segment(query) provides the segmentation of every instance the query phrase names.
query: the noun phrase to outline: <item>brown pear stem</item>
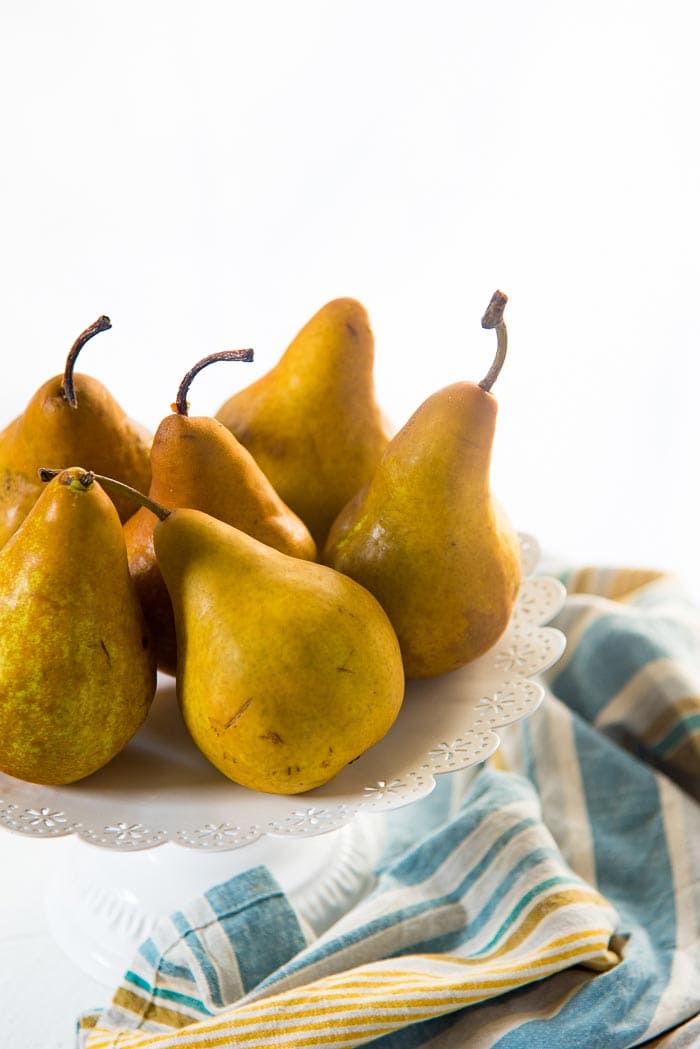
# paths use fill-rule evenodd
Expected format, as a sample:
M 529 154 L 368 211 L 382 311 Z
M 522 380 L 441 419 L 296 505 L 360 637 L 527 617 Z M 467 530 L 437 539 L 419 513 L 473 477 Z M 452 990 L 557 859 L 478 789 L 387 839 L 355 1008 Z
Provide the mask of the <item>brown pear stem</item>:
M 210 364 L 219 361 L 244 361 L 249 362 L 253 360 L 254 353 L 253 349 L 241 349 L 239 350 L 229 350 L 213 353 L 203 358 L 190 369 L 181 382 L 176 399 L 172 407 L 174 411 L 181 415 L 187 416 L 189 408 L 187 397 L 190 385 L 197 374 L 204 368 Z
M 478 385 L 483 390 L 490 392 L 503 366 L 507 351 L 507 329 L 503 317 L 504 311 L 508 298 L 502 291 L 495 291 L 481 320 L 482 327 L 486 329 L 495 329 L 497 334 L 497 346 L 495 358 L 488 372 Z
M 79 478 L 80 483 L 86 488 L 90 487 L 94 481 L 98 481 L 102 487 L 109 491 L 131 498 L 141 506 L 146 508 L 156 515 L 160 520 L 165 520 L 169 515 L 170 511 L 166 509 L 136 489 L 115 479 L 86 470 L 84 470 Z M 64 471 L 55 469 L 41 468 L 37 472 L 41 480 L 46 482 L 51 480 Z
M 76 359 L 82 348 L 94 335 L 111 328 L 111 322 L 108 316 L 102 315 L 79 335 L 69 352 L 66 362 L 61 390 L 61 394 L 71 407 L 77 408 L 77 401 L 74 386 L 74 371 Z

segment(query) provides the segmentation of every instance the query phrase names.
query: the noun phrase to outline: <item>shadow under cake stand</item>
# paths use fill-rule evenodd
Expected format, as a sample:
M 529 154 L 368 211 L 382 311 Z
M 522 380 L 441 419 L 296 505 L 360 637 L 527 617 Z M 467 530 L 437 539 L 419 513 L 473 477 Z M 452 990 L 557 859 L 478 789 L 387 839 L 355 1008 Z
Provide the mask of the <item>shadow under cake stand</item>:
M 419 800 L 432 791 L 436 776 L 475 768 L 500 746 L 496 730 L 531 715 L 541 703 L 545 689 L 534 677 L 555 663 L 566 647 L 563 633 L 546 625 L 563 605 L 566 590 L 556 578 L 534 575 L 540 551 L 532 536 L 520 535 L 523 580 L 508 629 L 491 650 L 468 666 L 439 678 L 409 682 L 400 716 L 385 737 L 327 784 L 303 795 L 285 796 L 260 793 L 235 785 L 210 765 L 193 744 L 179 715 L 173 678 L 162 676 L 148 719 L 127 746 L 108 766 L 76 784 L 57 788 L 31 784 L 0 774 L 0 826 L 38 838 L 72 837 L 69 846 L 50 881 L 46 900 L 49 925 L 57 944 L 86 974 L 108 986 L 117 984 L 139 944 L 148 937 L 157 921 L 205 890 L 239 872 L 264 863 L 314 932 L 320 933 L 372 887 L 374 865 L 381 852 L 384 822 L 378 815 Z

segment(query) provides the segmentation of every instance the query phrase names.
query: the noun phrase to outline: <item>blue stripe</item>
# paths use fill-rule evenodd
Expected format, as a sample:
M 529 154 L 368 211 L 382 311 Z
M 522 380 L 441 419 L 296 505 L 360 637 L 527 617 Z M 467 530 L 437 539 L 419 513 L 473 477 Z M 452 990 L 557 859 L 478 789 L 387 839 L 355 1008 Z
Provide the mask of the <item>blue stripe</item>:
M 380 878 L 374 894 L 401 891 L 401 885 L 413 886 L 417 880 L 427 881 L 458 847 L 462 846 L 484 820 L 498 815 L 505 805 L 535 799 L 532 787 L 524 778 L 484 768 L 464 799 L 462 813 L 449 824 L 423 840 Z M 507 818 L 515 821 L 505 828 L 480 860 L 468 869 L 460 882 L 450 893 L 437 895 L 433 892 L 413 904 L 390 911 L 305 953 L 302 960 L 293 960 L 263 983 L 264 987 L 272 986 L 282 978 L 317 962 L 350 944 L 355 943 L 423 915 L 425 921 L 415 934 L 425 937 L 426 944 L 436 942 L 429 938 L 431 914 L 438 908 L 451 905 L 460 907 L 460 901 L 467 891 L 488 869 L 511 839 L 526 829 L 540 825 L 537 817 L 516 818 L 514 813 Z M 520 859 L 517 866 L 507 872 L 498 891 L 501 896 L 524 869 L 541 861 L 544 855 L 555 856 L 551 849 L 535 849 Z M 414 939 L 403 942 L 400 953 L 414 953 L 421 949 L 421 941 Z M 471 936 L 477 920 L 486 921 L 486 907 L 479 918 L 470 921 L 467 932 Z M 465 934 L 466 920 L 454 935 L 459 943 Z M 470 862 L 469 852 L 465 851 L 465 865 Z M 498 901 L 495 897 L 491 905 L 496 906 Z
M 651 750 L 656 753 L 663 753 L 674 749 L 694 734 L 696 730 L 700 732 L 700 712 L 682 718 L 666 736 L 656 744 L 652 745 Z
M 261 984 L 271 973 L 280 969 L 308 945 L 295 912 L 276 881 L 265 867 L 255 867 L 207 891 L 205 896 L 217 915 L 221 928 L 228 938 L 236 957 L 240 977 L 245 993 Z M 275 930 L 267 935 L 263 930 Z
M 563 669 L 557 673 L 555 668 L 551 682 L 552 691 L 591 723 L 610 701 L 647 663 L 673 656 L 700 670 L 700 656 L 696 630 L 685 624 L 651 616 L 647 613 L 631 609 L 624 615 L 600 616 L 584 633 Z
M 185 914 L 181 911 L 177 911 L 172 914 L 170 919 L 177 930 L 181 933 L 183 941 L 194 958 L 206 981 L 209 995 L 214 1004 L 221 1007 L 225 1004 L 216 970 L 212 963 L 209 955 L 200 940 L 196 930 L 191 926 Z
M 399 860 L 385 870 L 380 879 L 380 888 L 386 889 L 396 883 L 407 886 L 416 885 L 430 878 L 464 840 L 475 832 L 480 825 L 501 807 L 521 802 L 532 804 L 539 809 L 539 802 L 534 793 L 531 785 L 525 778 L 514 776 L 506 777 L 489 769 L 483 769 L 468 791 L 460 807 L 460 812 L 450 823 L 440 827 L 428 837 L 419 839 L 419 843 L 403 854 Z M 527 817 L 505 831 L 504 841 L 523 827 L 539 822 L 535 817 Z M 499 846 L 494 844 L 475 871 L 479 872 Z
M 561 856 L 555 849 L 535 848 L 522 857 L 498 884 L 493 886 L 487 903 L 457 930 L 414 945 L 413 950 L 419 953 L 440 953 L 455 952 L 463 944 L 474 938 L 488 922 L 503 899 L 526 872 L 546 862 L 561 867 Z M 533 899 L 557 885 L 589 889 L 590 887 L 575 875 L 552 875 L 541 881 L 520 898 L 489 942 L 477 951 L 469 950 L 469 957 L 478 957 L 487 953 L 501 940 L 517 920 L 522 911 Z M 435 901 L 435 907 L 451 901 L 451 896 L 463 896 L 466 891 L 463 883 L 455 893 Z
M 617 908 L 621 920 L 620 933 L 631 936 L 624 947 L 622 963 L 607 972 L 599 973 L 570 998 L 553 1019 L 529 1021 L 497 1041 L 498 1049 L 530 1049 L 534 1046 L 603 1046 L 607 1049 L 626 1049 L 644 1035 L 670 977 L 676 919 L 672 873 L 668 855 L 656 781 L 653 772 L 579 719 L 573 719 L 574 733 L 591 827 L 599 891 Z M 556 1041 L 548 1041 L 556 1031 Z

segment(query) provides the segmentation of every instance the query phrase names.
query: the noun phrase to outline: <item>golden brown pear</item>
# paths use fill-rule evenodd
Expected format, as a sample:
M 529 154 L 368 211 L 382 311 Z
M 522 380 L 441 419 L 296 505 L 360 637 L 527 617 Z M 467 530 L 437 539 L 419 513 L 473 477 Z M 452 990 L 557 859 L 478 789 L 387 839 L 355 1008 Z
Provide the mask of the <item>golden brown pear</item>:
M 320 547 L 332 522 L 343 505 L 370 478 L 389 437 L 389 429 L 374 397 L 374 340 L 365 308 L 353 298 L 339 298 L 324 305 L 298 333 L 275 366 L 259 379 L 230 398 L 215 415 L 247 447 L 284 501 L 303 519 Z
M 441 389 L 425 401 L 388 445 L 370 483 L 353 498 L 336 519 L 323 552 L 323 561 L 357 580 L 376 596 L 387 613 L 399 637 L 407 678 L 425 678 L 454 670 L 481 655 L 494 644 L 506 628 L 520 586 L 520 562 L 518 537 L 491 492 L 490 467 L 498 404 L 489 391 L 506 355 L 506 332 L 502 317 L 506 296 L 497 292 L 481 324 L 498 329 L 498 353 L 493 367 L 481 384 L 459 382 Z
M 108 763 L 127 743 L 145 719 L 155 692 L 156 672 L 144 619 L 129 574 L 121 524 L 112 501 L 85 470 L 72 468 L 63 471 L 47 484 L 30 512 L 0 553 L 0 770 L 14 777 L 43 784 L 67 784 L 86 777 Z
M 156 554 L 173 602 L 178 639 L 177 692 L 185 723 L 196 745 L 223 774 L 247 788 L 278 794 L 295 794 L 321 785 L 384 736 L 396 719 L 403 701 L 404 679 L 398 641 L 385 613 L 370 593 L 350 579 L 325 566 L 289 556 L 195 509 L 175 509 L 156 524 L 154 535 Z
M 40 495 L 42 488 L 37 472 L 42 467 L 63 468 L 77 462 L 89 461 L 96 469 L 144 491 L 150 483 L 150 434 L 139 424 L 130 419 L 103 384 L 90 376 L 74 373 L 76 358 L 82 347 L 92 336 L 111 327 L 109 318 L 102 316 L 79 336 L 68 355 L 64 374 L 48 380 L 36 392 L 23 412 L 0 432 L 0 547 L 15 531 Z M 125 521 L 134 511 L 134 503 L 117 495 L 115 501 L 121 520 Z
M 154 436 L 151 455 L 152 478 L 148 497 L 166 508 L 185 507 L 199 509 L 290 555 L 310 560 L 316 557 L 316 545 L 304 523 L 284 503 L 251 455 L 221 422 L 205 416 L 193 417 L 188 415 L 187 395 L 192 379 L 205 366 L 220 360 L 252 360 L 252 351 L 233 351 L 210 354 L 195 365 L 182 380 L 172 414 L 162 420 Z M 175 627 L 171 601 L 156 559 L 152 534 L 158 518 L 148 509 L 142 506 L 124 526 L 130 570 L 153 637 L 160 670 L 175 674 L 177 658 Z

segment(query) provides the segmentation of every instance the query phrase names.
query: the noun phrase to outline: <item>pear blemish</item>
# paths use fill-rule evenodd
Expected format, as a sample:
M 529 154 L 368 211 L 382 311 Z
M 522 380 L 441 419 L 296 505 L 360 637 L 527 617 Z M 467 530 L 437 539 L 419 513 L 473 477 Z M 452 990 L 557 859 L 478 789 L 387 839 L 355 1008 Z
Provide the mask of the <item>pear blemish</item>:
M 88 341 L 112 325 L 104 314 L 82 332 L 70 350 L 63 375 L 50 380 L 0 436 L 0 577 L 7 582 L 0 596 L 0 771 L 37 783 L 71 783 L 98 770 L 126 745 L 145 718 L 155 692 L 156 668 L 174 676 L 181 717 L 196 747 L 225 777 L 252 790 L 291 795 L 322 786 L 384 737 L 402 710 L 406 678 L 436 677 L 476 660 L 496 643 L 509 622 L 521 580 L 518 537 L 490 488 L 490 464 L 498 409 L 492 390 L 507 357 L 506 294 L 495 292 L 480 323 L 496 335 L 496 353 L 482 382 L 456 382 L 430 395 L 393 437 L 373 396 L 373 335 L 364 308 L 354 299 L 333 299 L 306 322 L 273 369 L 229 399 L 215 416 L 190 416 L 189 393 L 196 375 L 216 362 L 253 360 L 250 348 L 209 354 L 189 368 L 152 439 L 136 427 L 97 381 L 74 373 L 77 356 Z M 49 469 L 50 462 L 89 462 L 90 468 Z
M 185 725 L 198 748 L 224 775 L 243 786 L 270 793 L 297 794 L 325 784 L 361 752 L 378 742 L 394 723 L 403 703 L 405 681 L 399 643 L 388 617 L 372 594 L 348 577 L 327 566 L 284 553 L 193 507 L 168 509 L 132 489 L 130 496 L 157 517 L 153 530 L 155 555 L 173 606 L 177 642 L 176 693 Z M 127 487 L 107 477 L 91 475 L 103 488 L 128 493 Z M 357 653 L 357 668 L 353 674 L 338 674 L 350 653 Z M 339 607 L 352 615 L 338 615 Z
M 66 784 L 80 780 L 103 767 L 125 746 L 144 721 L 156 692 L 155 662 L 149 649 L 144 649 L 145 622 L 129 575 L 122 529 L 114 504 L 90 473 L 77 467 L 58 472 L 42 470 L 43 491 L 19 528 L 0 551 L 0 578 L 11 581 L 0 593 L 0 631 L 4 640 L 0 653 L 0 770 L 21 779 L 44 784 Z M 98 641 L 107 658 L 95 658 Z

